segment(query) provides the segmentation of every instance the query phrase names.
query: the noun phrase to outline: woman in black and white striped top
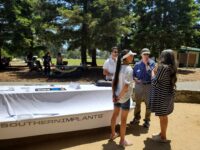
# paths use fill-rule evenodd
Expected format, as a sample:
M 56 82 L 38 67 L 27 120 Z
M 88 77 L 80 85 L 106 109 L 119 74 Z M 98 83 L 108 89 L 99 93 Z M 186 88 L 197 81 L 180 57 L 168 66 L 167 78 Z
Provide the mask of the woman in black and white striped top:
M 151 111 L 155 113 L 156 116 L 159 116 L 160 122 L 161 131 L 159 134 L 153 135 L 152 139 L 161 142 L 168 142 L 166 135 L 167 128 L 168 122 L 168 115 L 172 113 L 174 108 L 174 98 L 177 78 L 176 76 L 177 70 L 175 58 L 174 53 L 172 50 L 163 50 L 160 56 L 160 61 L 158 67 L 153 71 L 152 76 L 152 84 L 150 96 L 149 104 Z

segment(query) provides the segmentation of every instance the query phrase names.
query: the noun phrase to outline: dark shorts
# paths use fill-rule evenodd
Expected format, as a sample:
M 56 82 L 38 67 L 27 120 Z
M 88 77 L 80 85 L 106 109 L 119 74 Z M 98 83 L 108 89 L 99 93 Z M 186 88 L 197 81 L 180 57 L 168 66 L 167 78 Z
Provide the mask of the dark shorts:
M 129 110 L 130 108 L 130 99 L 124 103 L 114 103 L 114 106 L 117 107 L 118 107 L 124 110 Z

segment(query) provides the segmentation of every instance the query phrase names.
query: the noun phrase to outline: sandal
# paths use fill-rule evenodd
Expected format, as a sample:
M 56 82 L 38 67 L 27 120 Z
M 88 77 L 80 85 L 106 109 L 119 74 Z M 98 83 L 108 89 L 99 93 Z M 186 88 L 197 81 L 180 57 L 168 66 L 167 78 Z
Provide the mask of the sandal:
M 170 143 L 171 141 L 167 139 L 162 139 L 159 133 L 158 135 L 154 135 L 152 136 L 152 140 L 157 142 L 164 143 Z
M 123 147 L 130 146 L 134 145 L 133 144 L 125 140 L 122 142 L 121 141 L 119 145 Z
M 111 133 L 110 137 L 110 140 L 114 140 L 120 135 L 117 133 L 116 132 L 114 136 L 113 137 Z

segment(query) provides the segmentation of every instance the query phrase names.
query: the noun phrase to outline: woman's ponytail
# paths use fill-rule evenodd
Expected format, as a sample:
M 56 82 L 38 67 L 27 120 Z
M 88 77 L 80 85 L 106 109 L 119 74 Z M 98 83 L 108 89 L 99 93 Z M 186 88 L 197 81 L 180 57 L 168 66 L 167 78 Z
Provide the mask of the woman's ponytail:
M 117 89 L 117 87 L 119 80 L 119 75 L 121 67 L 122 61 L 123 56 L 127 54 L 129 51 L 125 49 L 125 50 L 122 51 L 119 55 L 117 59 L 116 69 L 115 73 L 112 87 L 113 89 L 113 96 L 115 96 L 115 93 Z
M 113 82 L 113 94 L 114 94 L 117 88 L 118 83 L 119 79 L 119 74 L 121 67 L 121 57 L 122 59 L 121 55 L 121 53 L 118 57 L 116 67 L 116 69 Z

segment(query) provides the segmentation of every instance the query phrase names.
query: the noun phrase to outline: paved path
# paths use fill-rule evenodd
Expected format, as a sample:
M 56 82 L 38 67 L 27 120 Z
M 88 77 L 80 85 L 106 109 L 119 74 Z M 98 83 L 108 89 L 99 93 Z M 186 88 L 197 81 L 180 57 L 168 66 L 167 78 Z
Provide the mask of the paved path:
M 180 90 L 185 90 L 196 91 L 200 91 L 200 81 L 188 81 L 186 82 L 178 82 L 177 85 L 177 89 Z

